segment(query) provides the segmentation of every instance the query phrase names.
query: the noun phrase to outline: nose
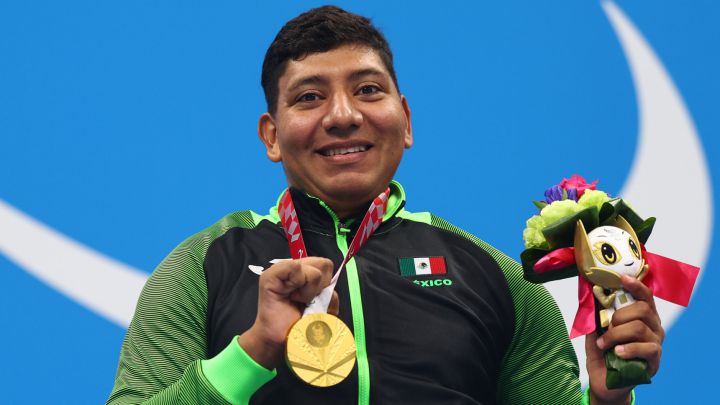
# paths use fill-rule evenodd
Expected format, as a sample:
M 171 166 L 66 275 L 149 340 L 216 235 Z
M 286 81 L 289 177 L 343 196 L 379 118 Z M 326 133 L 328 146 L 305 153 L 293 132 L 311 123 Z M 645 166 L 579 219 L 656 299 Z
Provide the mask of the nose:
M 363 115 L 357 108 L 355 101 L 352 95 L 346 94 L 341 92 L 333 95 L 330 100 L 327 112 L 323 118 L 322 125 L 327 132 L 339 135 L 347 135 L 359 127 L 363 121 Z

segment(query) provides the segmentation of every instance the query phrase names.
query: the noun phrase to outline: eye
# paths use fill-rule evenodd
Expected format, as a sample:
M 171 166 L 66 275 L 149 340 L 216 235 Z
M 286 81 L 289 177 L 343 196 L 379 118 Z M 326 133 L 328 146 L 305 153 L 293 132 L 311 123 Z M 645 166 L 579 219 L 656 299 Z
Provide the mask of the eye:
M 299 102 L 311 102 L 319 100 L 320 96 L 318 94 L 314 93 L 303 93 L 305 94 L 300 95 L 297 100 Z
M 634 239 L 629 239 L 629 245 L 630 249 L 635 257 L 638 259 L 642 258 L 641 257 L 640 252 L 636 244 L 633 240 Z
M 364 85 L 359 89 L 358 93 L 362 95 L 368 95 L 376 93 L 380 90 L 378 86 L 372 85 Z
M 610 243 L 606 242 L 597 242 L 594 247 L 593 252 L 596 258 L 606 265 L 612 265 L 616 263 L 621 259 L 620 255 L 614 247 Z

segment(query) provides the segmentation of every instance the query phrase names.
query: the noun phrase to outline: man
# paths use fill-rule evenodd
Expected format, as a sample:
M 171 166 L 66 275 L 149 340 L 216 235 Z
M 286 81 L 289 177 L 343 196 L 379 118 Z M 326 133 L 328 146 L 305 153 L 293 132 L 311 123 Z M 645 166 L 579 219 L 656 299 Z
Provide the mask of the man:
M 412 214 L 403 209 L 405 196 L 401 186 L 392 180 L 404 150 L 413 144 L 409 102 L 399 92 L 390 50 L 383 36 L 366 19 L 334 7 L 320 7 L 296 17 L 283 27 L 266 53 L 261 76 L 269 111 L 260 117 L 258 132 L 271 161 L 282 162 L 310 257 L 286 261 L 291 255 L 276 207 L 265 217 L 249 211 L 234 213 L 182 243 L 157 268 L 144 288 L 122 349 L 115 385 L 108 403 L 315 403 L 533 403 L 580 403 L 577 363 L 558 309 L 544 287 L 525 282 L 517 264 L 487 244 L 429 213 Z M 346 380 L 329 388 L 311 387 L 292 375 L 283 359 L 285 339 L 291 326 L 301 317 L 303 308 L 327 286 L 336 267 L 340 264 L 368 206 L 389 184 L 390 196 L 382 224 L 346 265 L 335 288 L 329 311 L 338 315 L 354 331 L 358 363 Z M 594 404 L 630 402 L 630 389 L 606 391 L 602 350 L 616 345 L 619 357 L 641 357 L 649 361 L 651 375 L 657 371 L 663 334 L 650 292 L 641 284 L 627 279 L 623 284 L 639 302 L 616 313 L 611 330 L 598 341 L 588 336 L 587 351 L 591 388 L 584 398 Z M 429 273 L 406 263 L 433 263 L 438 269 Z M 258 278 L 258 263 L 267 267 Z

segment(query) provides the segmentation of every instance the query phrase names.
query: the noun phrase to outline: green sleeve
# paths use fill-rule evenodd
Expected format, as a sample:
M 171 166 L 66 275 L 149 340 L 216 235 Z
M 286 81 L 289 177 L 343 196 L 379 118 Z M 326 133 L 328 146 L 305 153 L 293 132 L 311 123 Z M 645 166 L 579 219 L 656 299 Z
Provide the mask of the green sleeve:
M 505 355 L 498 383 L 498 402 L 512 404 L 543 404 L 547 403 L 566 404 L 579 404 L 582 396 L 579 379 L 579 369 L 576 356 L 568 336 L 565 324 L 556 303 L 544 286 L 530 283 L 523 279 L 520 265 L 508 258 L 506 263 L 502 263 L 508 282 L 515 307 L 515 330 L 513 339 Z
M 591 405 L 590 402 L 590 394 L 589 396 L 590 391 L 590 387 L 588 386 L 585 390 L 583 394 L 581 405 Z M 635 395 L 634 391 L 635 390 L 631 391 L 631 398 L 630 405 L 635 405 Z
M 276 370 L 267 370 L 252 359 L 242 348 L 239 344 L 236 336 L 224 350 L 212 359 L 201 361 L 203 374 L 228 402 L 235 404 L 247 404 L 254 393 L 264 384 L 276 376 Z
M 240 347 L 234 338 L 226 350 L 211 359 L 200 362 L 207 358 L 206 320 L 208 296 L 203 264 L 208 245 L 228 228 L 222 221 L 207 230 L 190 238 L 177 247 L 156 269 L 149 278 L 141 293 L 133 318 L 123 342 L 114 386 L 106 404 L 219 404 L 244 402 L 263 384 L 273 377 L 274 373 L 263 368 L 252 360 Z

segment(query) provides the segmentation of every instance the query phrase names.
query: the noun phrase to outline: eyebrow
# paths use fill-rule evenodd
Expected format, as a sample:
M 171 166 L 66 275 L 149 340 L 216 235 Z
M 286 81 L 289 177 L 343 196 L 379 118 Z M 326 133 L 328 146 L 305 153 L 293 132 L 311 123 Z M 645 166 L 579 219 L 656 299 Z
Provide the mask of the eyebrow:
M 288 92 L 293 92 L 299 88 L 308 85 L 319 85 L 324 84 L 328 81 L 320 75 L 311 75 L 309 76 L 303 77 L 294 82 L 288 89 Z M 358 80 L 370 76 L 384 76 L 385 74 L 381 71 L 377 69 L 373 68 L 366 68 L 352 72 L 348 77 L 349 80 Z
M 292 92 L 303 86 L 308 85 L 318 84 L 322 84 L 327 81 L 318 75 L 307 76 L 299 79 L 295 82 L 288 88 L 288 92 Z
M 349 78 L 352 80 L 355 80 L 363 78 L 369 76 L 384 76 L 383 72 L 374 68 L 368 68 L 364 69 L 358 70 L 352 73 Z

